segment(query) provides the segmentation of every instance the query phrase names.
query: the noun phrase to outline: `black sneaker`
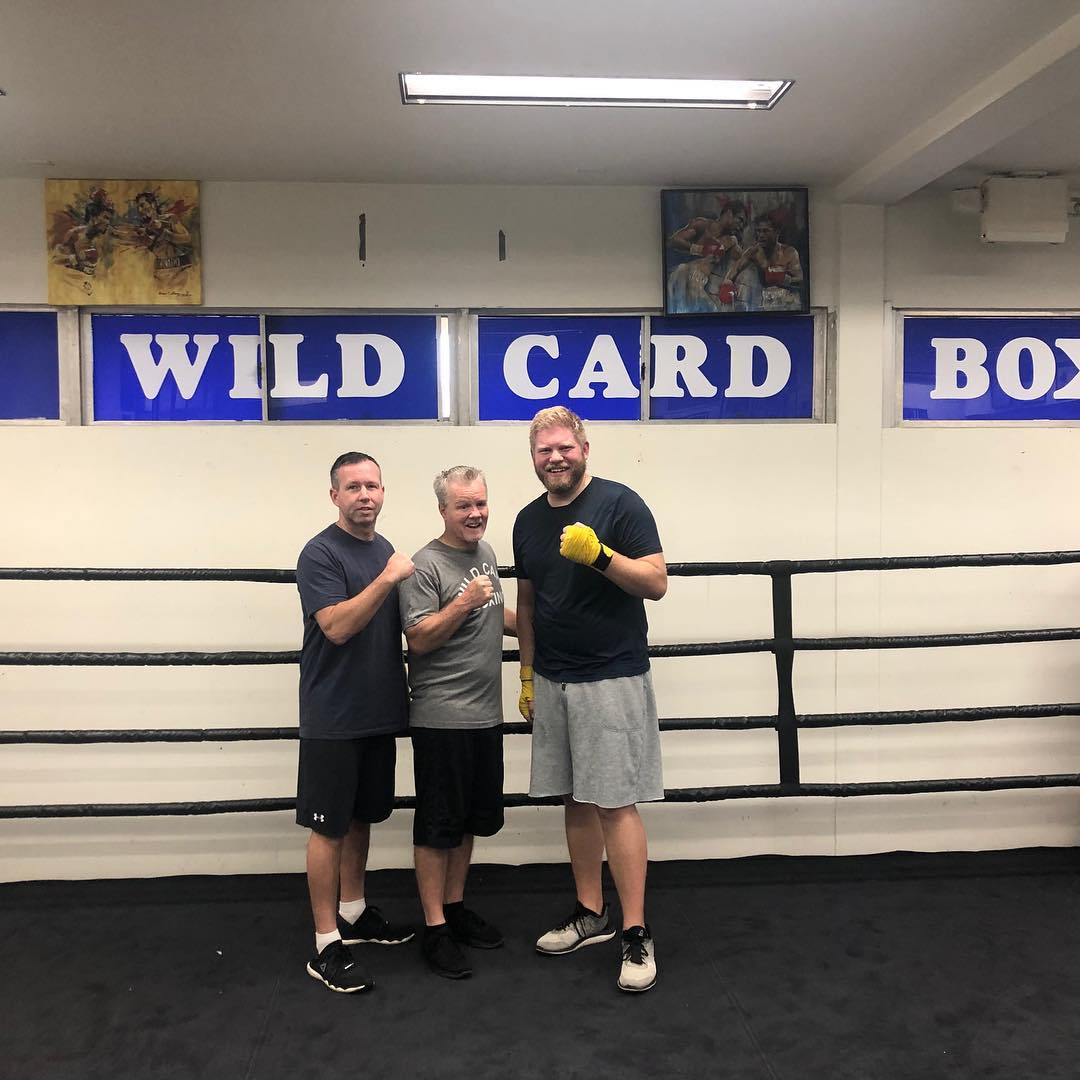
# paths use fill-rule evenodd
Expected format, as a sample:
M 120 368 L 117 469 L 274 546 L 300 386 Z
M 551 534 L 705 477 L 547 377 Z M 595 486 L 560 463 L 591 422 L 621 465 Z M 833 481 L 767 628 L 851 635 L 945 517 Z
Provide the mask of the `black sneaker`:
M 502 946 L 505 942 L 501 931 L 470 909 L 462 907 L 447 911 L 446 916 L 447 922 L 455 938 L 461 943 L 475 948 L 492 949 Z
M 466 955 L 447 924 L 425 929 L 422 941 L 422 951 L 429 968 L 438 975 L 451 979 L 460 979 L 470 977 L 472 973 Z
M 309 961 L 306 967 L 308 974 L 323 983 L 332 991 L 343 993 L 354 993 L 366 990 L 374 987 L 374 981 L 361 972 L 350 951 L 341 941 L 335 940 L 329 944 L 316 956 Z
M 377 907 L 367 906 L 353 925 L 338 916 L 338 927 L 344 945 L 371 943 L 386 945 L 399 945 L 415 938 L 415 929 L 410 926 L 393 924 L 387 921 Z

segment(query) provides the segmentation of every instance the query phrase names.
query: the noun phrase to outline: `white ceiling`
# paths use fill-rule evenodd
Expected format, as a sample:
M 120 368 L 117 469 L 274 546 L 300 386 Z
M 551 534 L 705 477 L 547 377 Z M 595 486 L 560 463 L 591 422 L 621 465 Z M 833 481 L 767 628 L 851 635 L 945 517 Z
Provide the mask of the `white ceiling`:
M 757 0 L 753 3 L 638 0 L 174 0 L 102 0 L 78 5 L 47 0 L 0 0 L 0 177 L 52 176 L 426 183 L 701 185 L 787 183 L 836 188 L 841 199 L 892 202 L 932 182 L 957 186 L 992 171 L 1041 169 L 1080 175 L 1080 2 L 1076 0 Z M 796 84 L 771 113 L 687 110 L 403 106 L 396 77 L 402 71 L 792 78 Z

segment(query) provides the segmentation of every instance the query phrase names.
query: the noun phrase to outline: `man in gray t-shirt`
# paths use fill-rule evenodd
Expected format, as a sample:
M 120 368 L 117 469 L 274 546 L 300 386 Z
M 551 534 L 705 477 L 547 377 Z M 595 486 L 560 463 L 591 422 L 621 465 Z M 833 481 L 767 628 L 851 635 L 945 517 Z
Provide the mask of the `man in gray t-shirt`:
M 425 917 L 424 955 L 433 972 L 452 979 L 472 974 L 462 945 L 492 949 L 504 943 L 500 931 L 464 905 L 463 896 L 475 835 L 494 835 L 503 825 L 503 792 L 501 661 L 503 635 L 516 633 L 516 613 L 505 608 L 495 553 L 483 540 L 488 518 L 486 481 L 478 469 L 459 465 L 439 474 L 433 484 L 445 530 L 414 556 L 415 574 L 398 588 L 402 624 L 409 647 L 410 720 L 417 805 L 414 820 L 414 851 L 418 886 Z

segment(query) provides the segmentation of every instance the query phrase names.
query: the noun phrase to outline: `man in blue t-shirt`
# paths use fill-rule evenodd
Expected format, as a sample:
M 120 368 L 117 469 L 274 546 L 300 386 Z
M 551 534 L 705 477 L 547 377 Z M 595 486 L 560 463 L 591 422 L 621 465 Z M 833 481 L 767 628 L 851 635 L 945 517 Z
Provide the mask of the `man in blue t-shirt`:
M 656 981 L 656 957 L 644 910 L 648 842 L 636 803 L 663 799 L 659 728 L 650 672 L 644 599 L 660 600 L 667 590 L 667 569 L 653 516 L 641 498 L 626 486 L 589 475 L 587 468 L 589 446 L 580 417 L 560 406 L 536 413 L 529 431 L 534 468 L 547 492 L 520 511 L 512 535 L 518 576 L 517 622 L 521 659 L 521 712 L 534 721 L 530 789 L 533 797 L 558 795 L 564 798 L 566 834 L 578 897 L 574 912 L 536 941 L 537 952 L 553 956 L 612 939 L 616 931 L 602 894 L 601 869 L 605 850 L 623 911 L 622 958 L 618 987 L 627 991 L 647 991 Z
M 307 966 L 308 973 L 336 992 L 358 992 L 374 985 L 359 969 L 348 946 L 360 943 L 400 944 L 414 937 L 412 928 L 390 924 L 377 908 L 365 904 L 364 884 L 371 823 L 386 820 L 393 808 L 397 735 L 408 728 L 408 702 L 403 664 L 397 585 L 413 573 L 413 562 L 374 530 L 385 497 L 379 465 L 370 455 L 354 452 L 341 455 L 332 465 L 330 496 L 339 518 L 306 544 L 298 559 L 297 582 L 305 622 L 300 667 L 300 740 L 296 821 L 311 829 L 307 847 L 307 876 L 315 927 L 316 953 Z

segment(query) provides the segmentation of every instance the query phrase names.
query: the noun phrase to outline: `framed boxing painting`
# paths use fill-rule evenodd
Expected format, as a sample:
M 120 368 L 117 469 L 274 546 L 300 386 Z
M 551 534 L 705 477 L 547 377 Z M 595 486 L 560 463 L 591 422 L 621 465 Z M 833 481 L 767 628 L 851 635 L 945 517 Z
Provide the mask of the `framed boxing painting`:
M 661 219 L 663 239 L 664 311 L 668 315 L 717 315 L 762 312 L 807 314 L 810 310 L 808 193 L 806 188 L 748 188 L 671 189 L 661 191 Z
M 199 187 L 197 181 L 89 180 L 48 179 L 45 184 L 48 302 L 53 305 L 201 305 L 201 255 Z

